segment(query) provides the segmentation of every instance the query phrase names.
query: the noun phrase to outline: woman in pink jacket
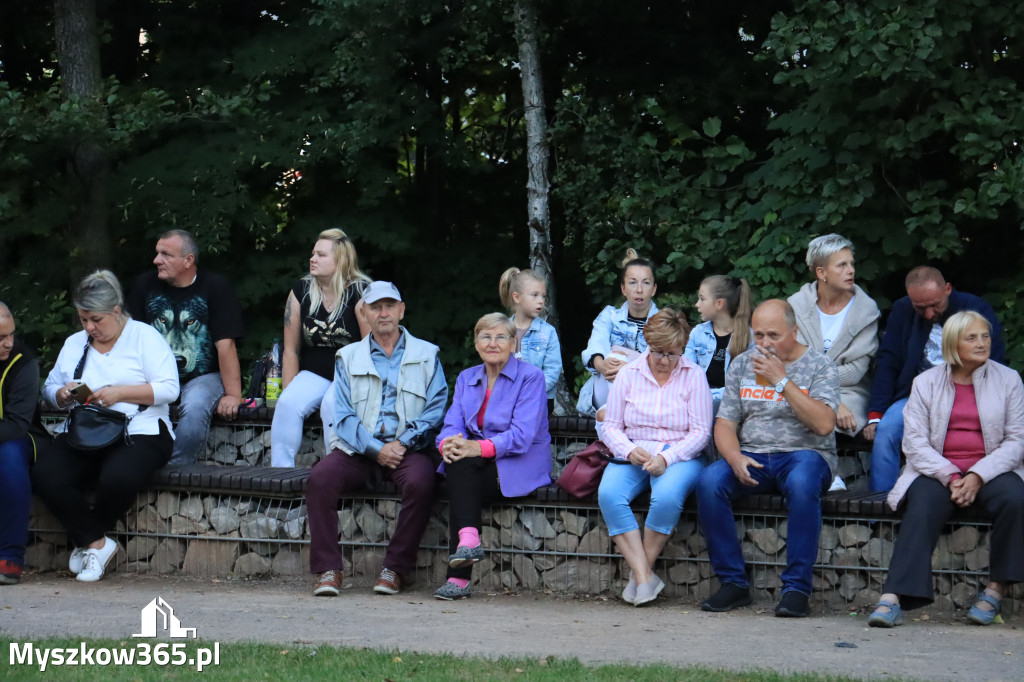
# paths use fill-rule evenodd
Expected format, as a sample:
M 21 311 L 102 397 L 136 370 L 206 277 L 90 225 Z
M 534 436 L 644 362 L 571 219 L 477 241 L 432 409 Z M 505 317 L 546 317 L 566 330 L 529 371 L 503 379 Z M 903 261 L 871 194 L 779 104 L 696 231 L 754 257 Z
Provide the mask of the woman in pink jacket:
M 1024 386 L 1018 373 L 990 360 L 991 326 L 983 316 L 970 310 L 952 315 L 943 326 L 942 352 L 945 363 L 925 371 L 916 378 L 904 414 L 905 427 L 903 447 L 908 462 L 887 500 L 894 510 L 905 499 L 905 509 L 881 599 L 867 622 L 873 627 L 891 627 L 902 624 L 902 608 L 912 609 L 932 603 L 934 596 L 930 559 L 945 523 L 958 507 L 980 506 L 994 520 L 990 541 L 990 581 L 970 610 L 968 619 L 983 626 L 992 623 L 999 611 L 1000 600 L 1008 584 L 1024 581 Z

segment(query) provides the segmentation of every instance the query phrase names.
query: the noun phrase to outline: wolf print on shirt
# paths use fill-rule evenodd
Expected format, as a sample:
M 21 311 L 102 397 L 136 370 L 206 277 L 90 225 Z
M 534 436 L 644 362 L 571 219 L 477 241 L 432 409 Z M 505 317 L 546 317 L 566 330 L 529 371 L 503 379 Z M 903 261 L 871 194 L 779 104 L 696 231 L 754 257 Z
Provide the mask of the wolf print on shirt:
M 214 345 L 210 336 L 208 325 L 208 305 L 203 297 L 193 297 L 177 300 L 161 295 L 155 295 L 146 303 L 146 312 L 152 326 L 162 334 L 175 355 L 179 374 L 182 380 L 187 380 L 206 373 L 210 371 Z

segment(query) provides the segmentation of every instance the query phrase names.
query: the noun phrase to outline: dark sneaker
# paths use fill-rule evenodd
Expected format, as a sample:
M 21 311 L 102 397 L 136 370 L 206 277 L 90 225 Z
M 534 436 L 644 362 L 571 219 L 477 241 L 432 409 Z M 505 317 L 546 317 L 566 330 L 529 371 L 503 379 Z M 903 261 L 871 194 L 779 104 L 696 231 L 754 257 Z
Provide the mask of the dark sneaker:
M 441 600 L 451 601 L 465 599 L 471 597 L 471 589 L 469 585 L 463 588 L 458 587 L 455 583 L 446 581 L 443 585 L 434 592 L 434 597 Z
M 338 596 L 342 586 L 342 572 L 339 570 L 328 570 L 321 574 L 313 590 L 313 596 Z
M 10 585 L 17 584 L 20 580 L 23 571 L 22 567 L 9 560 L 0 560 L 0 585 Z
M 375 593 L 391 595 L 398 594 L 401 589 L 401 579 L 399 575 L 390 569 L 384 567 L 381 571 L 377 581 L 373 589 Z
M 736 608 L 748 605 L 752 603 L 749 588 L 745 587 L 741 587 L 732 583 L 723 583 L 717 592 L 701 604 L 701 609 L 710 612 L 726 612 Z
M 775 610 L 776 617 L 783 617 L 800 618 L 807 617 L 810 611 L 809 604 L 809 597 L 797 591 L 792 590 L 784 593 L 778 605 Z
M 457 547 L 457 551 L 449 556 L 449 566 L 453 568 L 457 568 L 474 564 L 484 558 L 484 551 L 481 545 L 475 547 L 461 546 Z

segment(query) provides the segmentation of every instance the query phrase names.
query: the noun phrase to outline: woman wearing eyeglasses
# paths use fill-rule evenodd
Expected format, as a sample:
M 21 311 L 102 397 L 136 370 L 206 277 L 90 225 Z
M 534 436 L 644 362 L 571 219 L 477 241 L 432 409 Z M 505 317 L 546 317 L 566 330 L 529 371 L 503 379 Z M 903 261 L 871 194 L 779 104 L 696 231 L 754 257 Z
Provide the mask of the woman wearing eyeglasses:
M 436 443 L 444 461 L 440 469 L 447 479 L 449 498 L 450 553 L 448 579 L 434 594 L 444 601 L 471 597 L 470 581 L 472 565 L 484 557 L 480 540 L 481 514 L 483 504 L 495 498 L 524 496 L 551 482 L 551 456 L 545 378 L 541 369 L 512 357 L 517 332 L 513 323 L 505 314 L 491 313 L 480 318 L 474 329 L 475 347 L 484 363 L 460 372 L 456 382 L 453 400 Z
M 621 368 L 609 394 L 603 430 L 604 442 L 622 465 L 613 463 L 606 467 L 598 492 L 601 511 L 616 546 L 631 569 L 631 577 L 622 594 L 623 600 L 637 606 L 653 601 L 664 587 L 664 583 L 652 570 L 680 516 L 684 502 L 706 463 L 702 454 L 710 436 L 712 420 L 712 398 L 705 371 L 682 355 L 689 335 L 689 326 L 683 314 L 669 308 L 664 308 L 648 320 L 643 332 L 648 347 L 638 360 Z M 643 536 L 629 504 L 636 496 L 650 489 L 651 496 Z

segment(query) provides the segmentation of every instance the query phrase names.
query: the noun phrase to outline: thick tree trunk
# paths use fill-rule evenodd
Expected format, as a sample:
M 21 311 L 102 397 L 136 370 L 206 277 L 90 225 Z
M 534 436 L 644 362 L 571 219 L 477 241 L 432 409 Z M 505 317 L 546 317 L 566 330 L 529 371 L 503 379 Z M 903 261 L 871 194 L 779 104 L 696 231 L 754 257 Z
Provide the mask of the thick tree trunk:
M 69 225 L 70 236 L 77 256 L 72 277 L 99 267 L 109 267 L 111 260 L 111 248 L 108 224 L 108 199 L 110 175 L 110 161 L 108 153 L 97 140 L 85 138 L 73 141 L 69 150 L 68 179 L 74 205 Z M 54 0 L 56 49 L 61 78 L 62 95 L 66 98 L 78 97 L 84 116 L 104 117 L 105 109 L 102 100 L 102 79 L 100 63 L 100 49 L 95 0 Z
M 534 0 L 516 0 L 515 8 L 517 41 L 518 43 L 526 125 L 528 178 L 527 182 L 528 224 L 530 239 L 530 267 L 545 279 L 547 290 L 547 321 L 557 328 L 556 290 L 552 268 L 552 249 L 550 223 L 548 166 L 549 156 L 546 110 L 538 37 L 538 22 Z M 555 414 L 574 414 L 574 404 L 563 375 L 558 381 Z

